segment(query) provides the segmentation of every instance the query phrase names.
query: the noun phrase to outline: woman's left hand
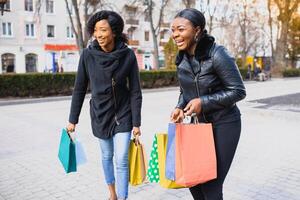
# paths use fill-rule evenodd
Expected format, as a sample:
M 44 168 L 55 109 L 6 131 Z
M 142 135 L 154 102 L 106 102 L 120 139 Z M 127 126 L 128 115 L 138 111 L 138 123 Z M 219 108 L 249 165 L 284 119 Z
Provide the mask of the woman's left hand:
M 133 127 L 133 130 L 132 131 L 134 136 L 140 136 L 141 134 L 140 128 L 138 127 Z
M 185 115 L 189 116 L 193 113 L 196 113 L 197 115 L 200 114 L 201 110 L 201 100 L 200 98 L 196 98 L 189 101 L 189 102 L 184 109 Z
M 140 128 L 138 127 L 133 127 L 133 130 L 132 130 L 134 138 L 136 145 L 140 144 L 139 137 L 141 134 Z

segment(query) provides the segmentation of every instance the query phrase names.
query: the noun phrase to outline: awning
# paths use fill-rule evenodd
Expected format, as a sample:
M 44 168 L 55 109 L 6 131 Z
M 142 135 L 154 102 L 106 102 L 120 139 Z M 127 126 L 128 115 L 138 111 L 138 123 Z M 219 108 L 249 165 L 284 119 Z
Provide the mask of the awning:
M 44 47 L 45 50 L 56 51 L 67 51 L 65 50 L 73 51 L 77 51 L 78 49 L 77 45 L 73 45 L 61 44 L 45 44 Z

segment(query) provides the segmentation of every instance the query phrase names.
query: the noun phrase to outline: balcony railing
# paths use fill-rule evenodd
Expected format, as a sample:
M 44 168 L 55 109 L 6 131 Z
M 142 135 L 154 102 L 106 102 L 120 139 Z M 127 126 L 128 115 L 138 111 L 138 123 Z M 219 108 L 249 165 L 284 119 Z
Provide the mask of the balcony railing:
M 132 46 L 139 46 L 139 40 L 128 40 L 128 44 Z
M 166 28 L 170 28 L 170 23 L 166 23 L 162 22 L 161 25 L 161 27 Z
M 139 25 L 139 20 L 135 19 L 126 19 L 126 24 L 133 25 Z

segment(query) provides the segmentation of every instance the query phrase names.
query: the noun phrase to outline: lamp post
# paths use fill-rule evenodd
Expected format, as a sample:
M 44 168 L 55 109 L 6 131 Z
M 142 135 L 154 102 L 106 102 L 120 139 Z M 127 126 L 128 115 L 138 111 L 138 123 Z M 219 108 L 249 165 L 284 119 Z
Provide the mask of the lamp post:
M 4 12 L 5 11 L 4 6 L 7 2 L 7 0 L 0 0 L 0 4 L 1 14 L 2 16 Z

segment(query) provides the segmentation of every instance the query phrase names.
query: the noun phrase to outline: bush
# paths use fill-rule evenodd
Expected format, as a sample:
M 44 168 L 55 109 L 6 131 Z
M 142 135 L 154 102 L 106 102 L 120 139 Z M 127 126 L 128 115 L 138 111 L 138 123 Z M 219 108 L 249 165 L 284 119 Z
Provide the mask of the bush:
M 299 77 L 300 75 L 300 69 L 290 68 L 291 69 L 286 69 L 282 71 L 283 78 L 284 77 Z
M 55 74 L 41 73 L 29 73 L 25 74 L 10 74 L 0 75 L 0 98 L 7 97 L 38 97 L 64 95 L 71 95 L 75 81 L 75 77 L 76 73 L 59 73 Z M 176 70 L 154 70 L 150 71 L 141 71 L 140 74 L 141 84 L 142 88 L 156 88 L 170 86 L 177 86 L 178 84 Z M 245 78 L 246 70 L 240 69 L 243 77 Z
M 75 73 L 52 74 L 34 73 L 29 73 L 27 74 L 10 74 L 0 75 L 0 97 L 29 97 L 33 96 L 36 97 L 58 95 L 71 95 L 75 79 Z
M 26 74 L 10 74 L 0 75 L 0 98 L 7 97 L 38 97 L 60 95 L 71 95 L 75 81 L 75 77 L 76 73 L 59 73 L 55 74 L 41 73 L 30 73 Z M 154 88 L 166 86 L 173 86 L 177 85 L 176 71 L 172 70 L 162 70 L 158 71 L 141 71 L 140 75 L 141 79 L 141 84 L 143 88 Z
M 244 81 L 246 79 L 247 71 L 249 71 L 245 68 L 239 68 L 241 75 Z
M 177 85 L 177 78 L 176 71 L 174 70 L 153 70 L 151 71 L 141 71 L 140 76 L 142 88 L 156 88 L 166 86 L 173 86 Z

